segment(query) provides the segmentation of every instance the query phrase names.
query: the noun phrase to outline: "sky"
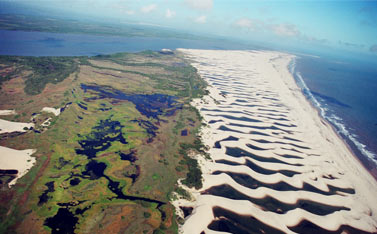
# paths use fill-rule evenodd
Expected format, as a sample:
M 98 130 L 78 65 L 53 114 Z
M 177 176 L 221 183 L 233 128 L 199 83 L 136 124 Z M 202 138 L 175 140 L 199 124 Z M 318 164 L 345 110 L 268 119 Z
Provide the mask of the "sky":
M 206 35 L 214 35 L 234 38 L 246 41 L 272 43 L 290 46 L 307 47 L 333 48 L 377 55 L 377 0 L 361 0 L 357 1 L 343 0 L 248 0 L 0 0 L 25 3 L 38 7 L 50 8 L 74 14 L 79 14 L 96 18 L 106 18 L 121 23 L 130 23 L 153 25 Z

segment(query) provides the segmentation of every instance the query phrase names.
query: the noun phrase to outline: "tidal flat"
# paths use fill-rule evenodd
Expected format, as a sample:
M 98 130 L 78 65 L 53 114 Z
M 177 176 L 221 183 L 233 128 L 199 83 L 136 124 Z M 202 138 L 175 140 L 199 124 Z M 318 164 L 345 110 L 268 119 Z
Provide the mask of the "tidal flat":
M 40 57 L 0 56 L 1 87 L 0 100 L 0 110 L 14 110 L 13 114 L 0 117 L 5 121 L 31 123 L 33 127 L 17 134 L 5 133 L 0 134 L 0 146 L 12 150 L 35 149 L 35 161 L 31 169 L 10 188 L 8 187 L 10 168 L 3 172 L 0 194 L 0 232 L 68 233 L 112 233 L 116 232 L 137 233 L 177 233 L 180 218 L 175 215 L 175 207 L 170 203 L 178 194 L 187 194 L 176 182 L 182 177 L 190 187 L 201 187 L 201 174 L 197 164 L 188 156 L 189 152 L 204 152 L 198 134 L 201 124 L 199 112 L 190 105 L 193 98 L 201 97 L 205 92 L 206 83 L 200 78 L 195 69 L 178 54 L 146 51 L 139 53 L 122 53 L 89 57 Z

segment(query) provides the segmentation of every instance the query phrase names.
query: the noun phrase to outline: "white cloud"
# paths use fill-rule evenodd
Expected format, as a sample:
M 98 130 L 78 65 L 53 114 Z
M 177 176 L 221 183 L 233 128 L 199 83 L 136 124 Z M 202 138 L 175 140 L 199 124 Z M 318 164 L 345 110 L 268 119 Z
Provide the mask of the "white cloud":
M 185 3 L 190 7 L 194 9 L 201 10 L 208 10 L 212 9 L 213 5 L 213 0 L 185 0 Z
M 157 7 L 157 5 L 155 4 L 152 4 L 144 6 L 141 8 L 141 12 L 144 13 L 149 13 L 156 9 Z
M 134 11 L 130 10 L 126 10 L 125 13 L 129 15 L 133 15 L 136 13 Z
M 197 23 L 202 23 L 200 24 L 206 23 L 207 19 L 208 18 L 204 15 L 197 17 L 194 21 Z
M 173 18 L 176 14 L 176 12 L 169 9 L 167 9 L 166 12 L 165 17 L 168 18 Z
M 276 25 L 271 25 L 269 26 L 274 33 L 279 36 L 286 36 L 291 37 L 298 36 L 301 34 L 300 32 L 295 25 L 291 24 L 274 24 Z
M 280 23 L 282 24 L 274 24 L 255 19 L 243 18 L 241 18 L 234 23 L 235 26 L 238 27 L 244 28 L 248 30 L 264 32 L 270 32 L 278 36 L 291 37 L 301 37 L 303 36 L 299 29 L 298 29 L 296 25 L 292 24 Z
M 262 22 L 258 20 L 253 20 L 246 18 L 242 18 L 238 20 L 234 23 L 235 25 L 235 26 L 248 29 L 249 30 L 255 30 L 264 24 Z

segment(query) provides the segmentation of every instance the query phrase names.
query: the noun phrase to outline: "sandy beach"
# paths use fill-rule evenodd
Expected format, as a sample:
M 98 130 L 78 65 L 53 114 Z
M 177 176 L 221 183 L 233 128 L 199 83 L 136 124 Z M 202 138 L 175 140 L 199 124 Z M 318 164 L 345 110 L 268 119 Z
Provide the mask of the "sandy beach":
M 297 233 L 302 223 L 309 222 L 320 230 L 335 231 L 356 230 L 373 233 L 377 231 L 377 182 L 359 162 L 329 124 L 320 117 L 317 110 L 313 108 L 297 86 L 287 67 L 295 57 L 289 54 L 267 51 L 242 51 L 196 50 L 179 49 L 198 71 L 201 77 L 209 83 L 209 94 L 202 99 L 195 100 L 192 104 L 198 108 L 208 126 L 202 128 L 201 136 L 203 141 L 209 148 L 211 160 L 199 159 L 203 174 L 203 188 L 197 191 L 191 190 L 194 199 L 189 201 L 182 199 L 172 202 L 176 206 L 194 207 L 192 214 L 185 218 L 185 223 L 179 228 L 182 233 L 218 233 L 222 230 L 212 227 L 219 227 L 216 222 L 238 223 L 225 215 L 217 215 L 218 210 L 235 213 L 243 217 L 250 217 L 250 222 L 264 230 L 268 228 L 286 233 Z M 267 205 L 267 198 L 274 203 Z M 239 224 L 240 228 L 245 224 Z

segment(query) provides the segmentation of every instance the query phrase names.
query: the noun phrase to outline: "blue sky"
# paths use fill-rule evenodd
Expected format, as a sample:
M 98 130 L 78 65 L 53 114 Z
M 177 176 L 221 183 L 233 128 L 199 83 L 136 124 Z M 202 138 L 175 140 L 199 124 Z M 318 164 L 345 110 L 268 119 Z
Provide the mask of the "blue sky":
M 12 0 L 37 6 L 57 9 L 95 17 L 110 18 L 120 22 L 131 22 L 139 24 L 148 24 L 205 34 L 217 35 L 242 39 L 248 41 L 274 43 L 303 47 L 310 47 L 335 48 L 366 53 L 377 53 L 377 1 L 321 0 L 277 0 L 273 1 L 267 0 Z

